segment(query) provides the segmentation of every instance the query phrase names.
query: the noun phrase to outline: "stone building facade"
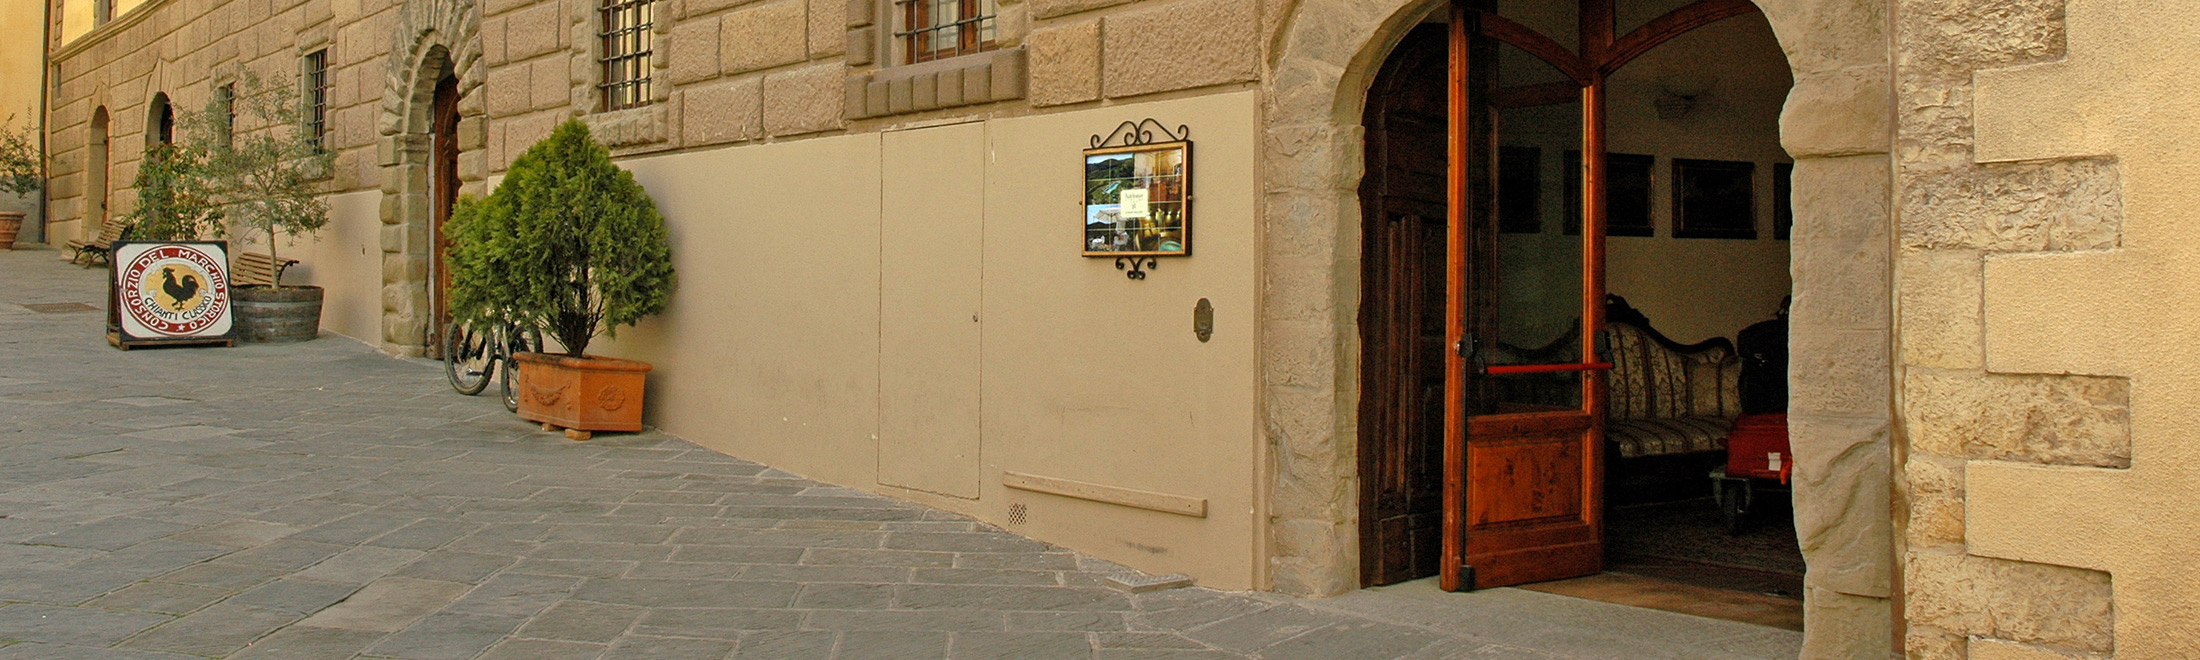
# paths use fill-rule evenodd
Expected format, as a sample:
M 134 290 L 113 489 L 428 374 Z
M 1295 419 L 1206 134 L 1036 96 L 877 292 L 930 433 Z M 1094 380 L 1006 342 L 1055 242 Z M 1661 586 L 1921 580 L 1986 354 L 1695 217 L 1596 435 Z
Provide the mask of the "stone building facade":
M 1427 0 L 1000 0 L 990 51 L 909 63 L 890 0 L 657 0 L 647 104 L 603 112 L 599 4 L 590 0 L 150 0 L 86 27 L 88 0 L 52 0 L 50 242 L 93 234 L 99 214 L 126 211 L 155 96 L 189 110 L 248 68 L 264 79 L 291 80 L 305 55 L 326 48 L 334 223 L 303 254 L 302 278 L 330 289 L 324 326 L 398 354 L 419 354 L 430 331 L 430 102 L 443 71 L 458 79 L 458 177 L 481 193 L 520 152 L 568 117 L 582 117 L 651 191 L 671 221 L 684 284 L 668 315 L 623 334 L 607 350 L 658 363 L 651 422 L 703 444 L 833 482 L 928 502 L 1152 571 L 1186 571 L 1215 586 L 1326 596 L 1357 588 L 1356 422 L 1359 199 L 1365 90 L 1394 44 L 1441 3 Z M 2116 0 L 1756 0 L 1794 72 L 1780 140 L 1795 162 L 1791 387 L 1798 534 L 1808 560 L 1806 658 L 2185 658 L 2200 654 L 2200 592 L 2191 588 L 2200 484 L 2184 434 L 2200 384 L 2190 373 L 2196 253 L 2193 74 L 2176 49 L 2200 34 L 2200 19 L 2171 3 Z M 1108 262 L 1046 256 L 1055 236 L 1041 226 L 1076 182 L 1059 180 L 1088 136 L 1143 116 L 1192 127 L 1200 144 L 1201 253 L 1162 264 L 1133 290 Z M 1002 484 L 1008 473 L 1051 474 L 1200 503 L 1197 517 L 1047 499 Z M 956 391 L 943 405 L 970 411 L 968 437 L 940 447 L 908 446 L 896 400 Z M 1152 347 L 1145 358 L 1199 376 L 1182 382 L 1081 360 L 1077 335 L 1104 332 Z M 949 309 L 971 320 L 943 350 L 911 349 L 891 330 Z M 1213 344 L 1178 329 L 1193 299 L 1218 309 Z

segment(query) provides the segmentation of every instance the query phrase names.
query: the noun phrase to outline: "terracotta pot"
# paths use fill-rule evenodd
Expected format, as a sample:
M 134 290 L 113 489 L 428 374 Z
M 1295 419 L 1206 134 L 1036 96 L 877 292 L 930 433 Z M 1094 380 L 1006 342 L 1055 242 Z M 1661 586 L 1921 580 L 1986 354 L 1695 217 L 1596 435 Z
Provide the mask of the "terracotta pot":
M 0 250 L 12 250 L 12 245 L 19 233 L 22 223 L 26 216 L 21 212 L 0 212 Z
M 540 353 L 519 353 L 514 358 L 519 365 L 516 389 L 519 402 L 518 414 L 524 419 L 552 426 L 583 432 L 604 431 L 629 432 L 640 431 L 646 375 L 653 367 L 648 363 L 595 356 L 580 358 Z

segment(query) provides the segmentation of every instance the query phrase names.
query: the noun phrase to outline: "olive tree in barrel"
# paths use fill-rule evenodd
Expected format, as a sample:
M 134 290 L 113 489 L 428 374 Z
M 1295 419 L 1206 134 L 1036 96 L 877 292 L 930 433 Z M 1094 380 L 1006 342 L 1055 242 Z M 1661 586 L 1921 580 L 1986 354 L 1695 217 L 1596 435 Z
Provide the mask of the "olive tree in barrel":
M 230 223 L 215 224 L 216 231 L 239 230 L 264 243 L 264 254 L 244 245 L 234 246 L 233 278 L 240 286 L 233 289 L 238 337 L 246 342 L 296 342 L 316 338 L 323 299 L 322 287 L 307 285 L 283 286 L 282 275 L 296 260 L 282 257 L 281 244 L 318 231 L 328 223 L 328 206 L 321 190 L 331 171 L 334 156 L 306 124 L 306 114 L 296 91 L 285 85 L 264 83 L 248 71 L 232 93 L 225 89 L 210 95 L 206 108 L 185 118 L 187 131 L 206 154 L 204 171 Z
M 550 429 L 563 428 L 573 439 L 587 439 L 592 431 L 640 431 L 647 363 L 587 354 L 591 340 L 663 310 L 676 281 L 664 221 L 641 185 L 612 162 L 607 148 L 592 139 L 585 124 L 570 119 L 513 161 L 500 185 L 485 198 L 461 200 L 449 224 L 450 308 L 455 321 L 483 329 L 505 324 L 541 329 L 564 347 L 563 353 L 523 353 L 516 355 L 519 416 Z

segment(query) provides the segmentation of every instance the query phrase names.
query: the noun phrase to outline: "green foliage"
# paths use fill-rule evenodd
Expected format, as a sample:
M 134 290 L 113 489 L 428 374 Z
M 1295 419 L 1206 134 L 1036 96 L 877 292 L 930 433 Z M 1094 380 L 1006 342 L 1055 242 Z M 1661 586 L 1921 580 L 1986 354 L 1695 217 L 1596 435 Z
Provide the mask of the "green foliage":
M 211 93 L 204 108 L 183 118 L 191 149 L 204 153 L 196 171 L 221 204 L 227 218 L 266 237 L 270 256 L 274 258 L 281 236 L 293 237 L 318 231 L 328 223 L 328 207 L 320 183 L 330 175 L 334 158 L 306 127 L 306 110 L 292 85 L 266 84 L 248 70 L 236 86 L 234 99 Z M 212 226 L 218 235 L 228 228 L 218 223 Z
M 663 310 L 675 281 L 665 226 L 651 199 L 630 174 L 614 165 L 606 148 L 591 138 L 586 125 L 571 119 L 514 161 L 500 186 L 486 198 L 461 200 L 445 230 L 453 242 L 446 255 L 451 269 L 450 310 L 461 322 L 482 324 L 512 322 L 545 329 L 575 357 L 582 357 L 590 340 L 599 333 L 615 336 L 616 329 Z
M 152 240 L 169 241 L 194 240 L 220 227 L 223 216 L 221 204 L 203 174 L 208 156 L 204 150 L 187 144 L 157 146 L 147 154 L 140 166 L 136 183 L 137 203 L 124 219 L 132 225 L 127 236 L 134 240 Z
M 10 115 L 5 122 L 0 122 L 0 193 L 17 194 L 27 194 L 39 190 L 42 180 L 42 159 L 33 133 L 34 125 L 29 122 L 19 129 L 15 125 L 16 116 Z

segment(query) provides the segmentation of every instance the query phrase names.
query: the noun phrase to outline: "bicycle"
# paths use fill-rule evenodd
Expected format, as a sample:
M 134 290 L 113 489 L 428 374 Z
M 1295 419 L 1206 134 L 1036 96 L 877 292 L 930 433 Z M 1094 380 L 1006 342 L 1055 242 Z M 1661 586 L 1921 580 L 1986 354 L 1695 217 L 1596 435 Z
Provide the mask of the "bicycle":
M 506 322 L 487 332 L 478 332 L 462 324 L 453 323 L 446 330 L 443 346 L 443 357 L 447 378 L 454 390 L 469 396 L 478 394 L 486 388 L 491 372 L 497 372 L 502 391 L 503 402 L 508 411 L 516 411 L 518 407 L 517 394 L 513 386 L 517 365 L 511 356 L 521 352 L 540 352 L 543 346 L 541 332 L 535 328 L 521 328 L 518 324 Z

